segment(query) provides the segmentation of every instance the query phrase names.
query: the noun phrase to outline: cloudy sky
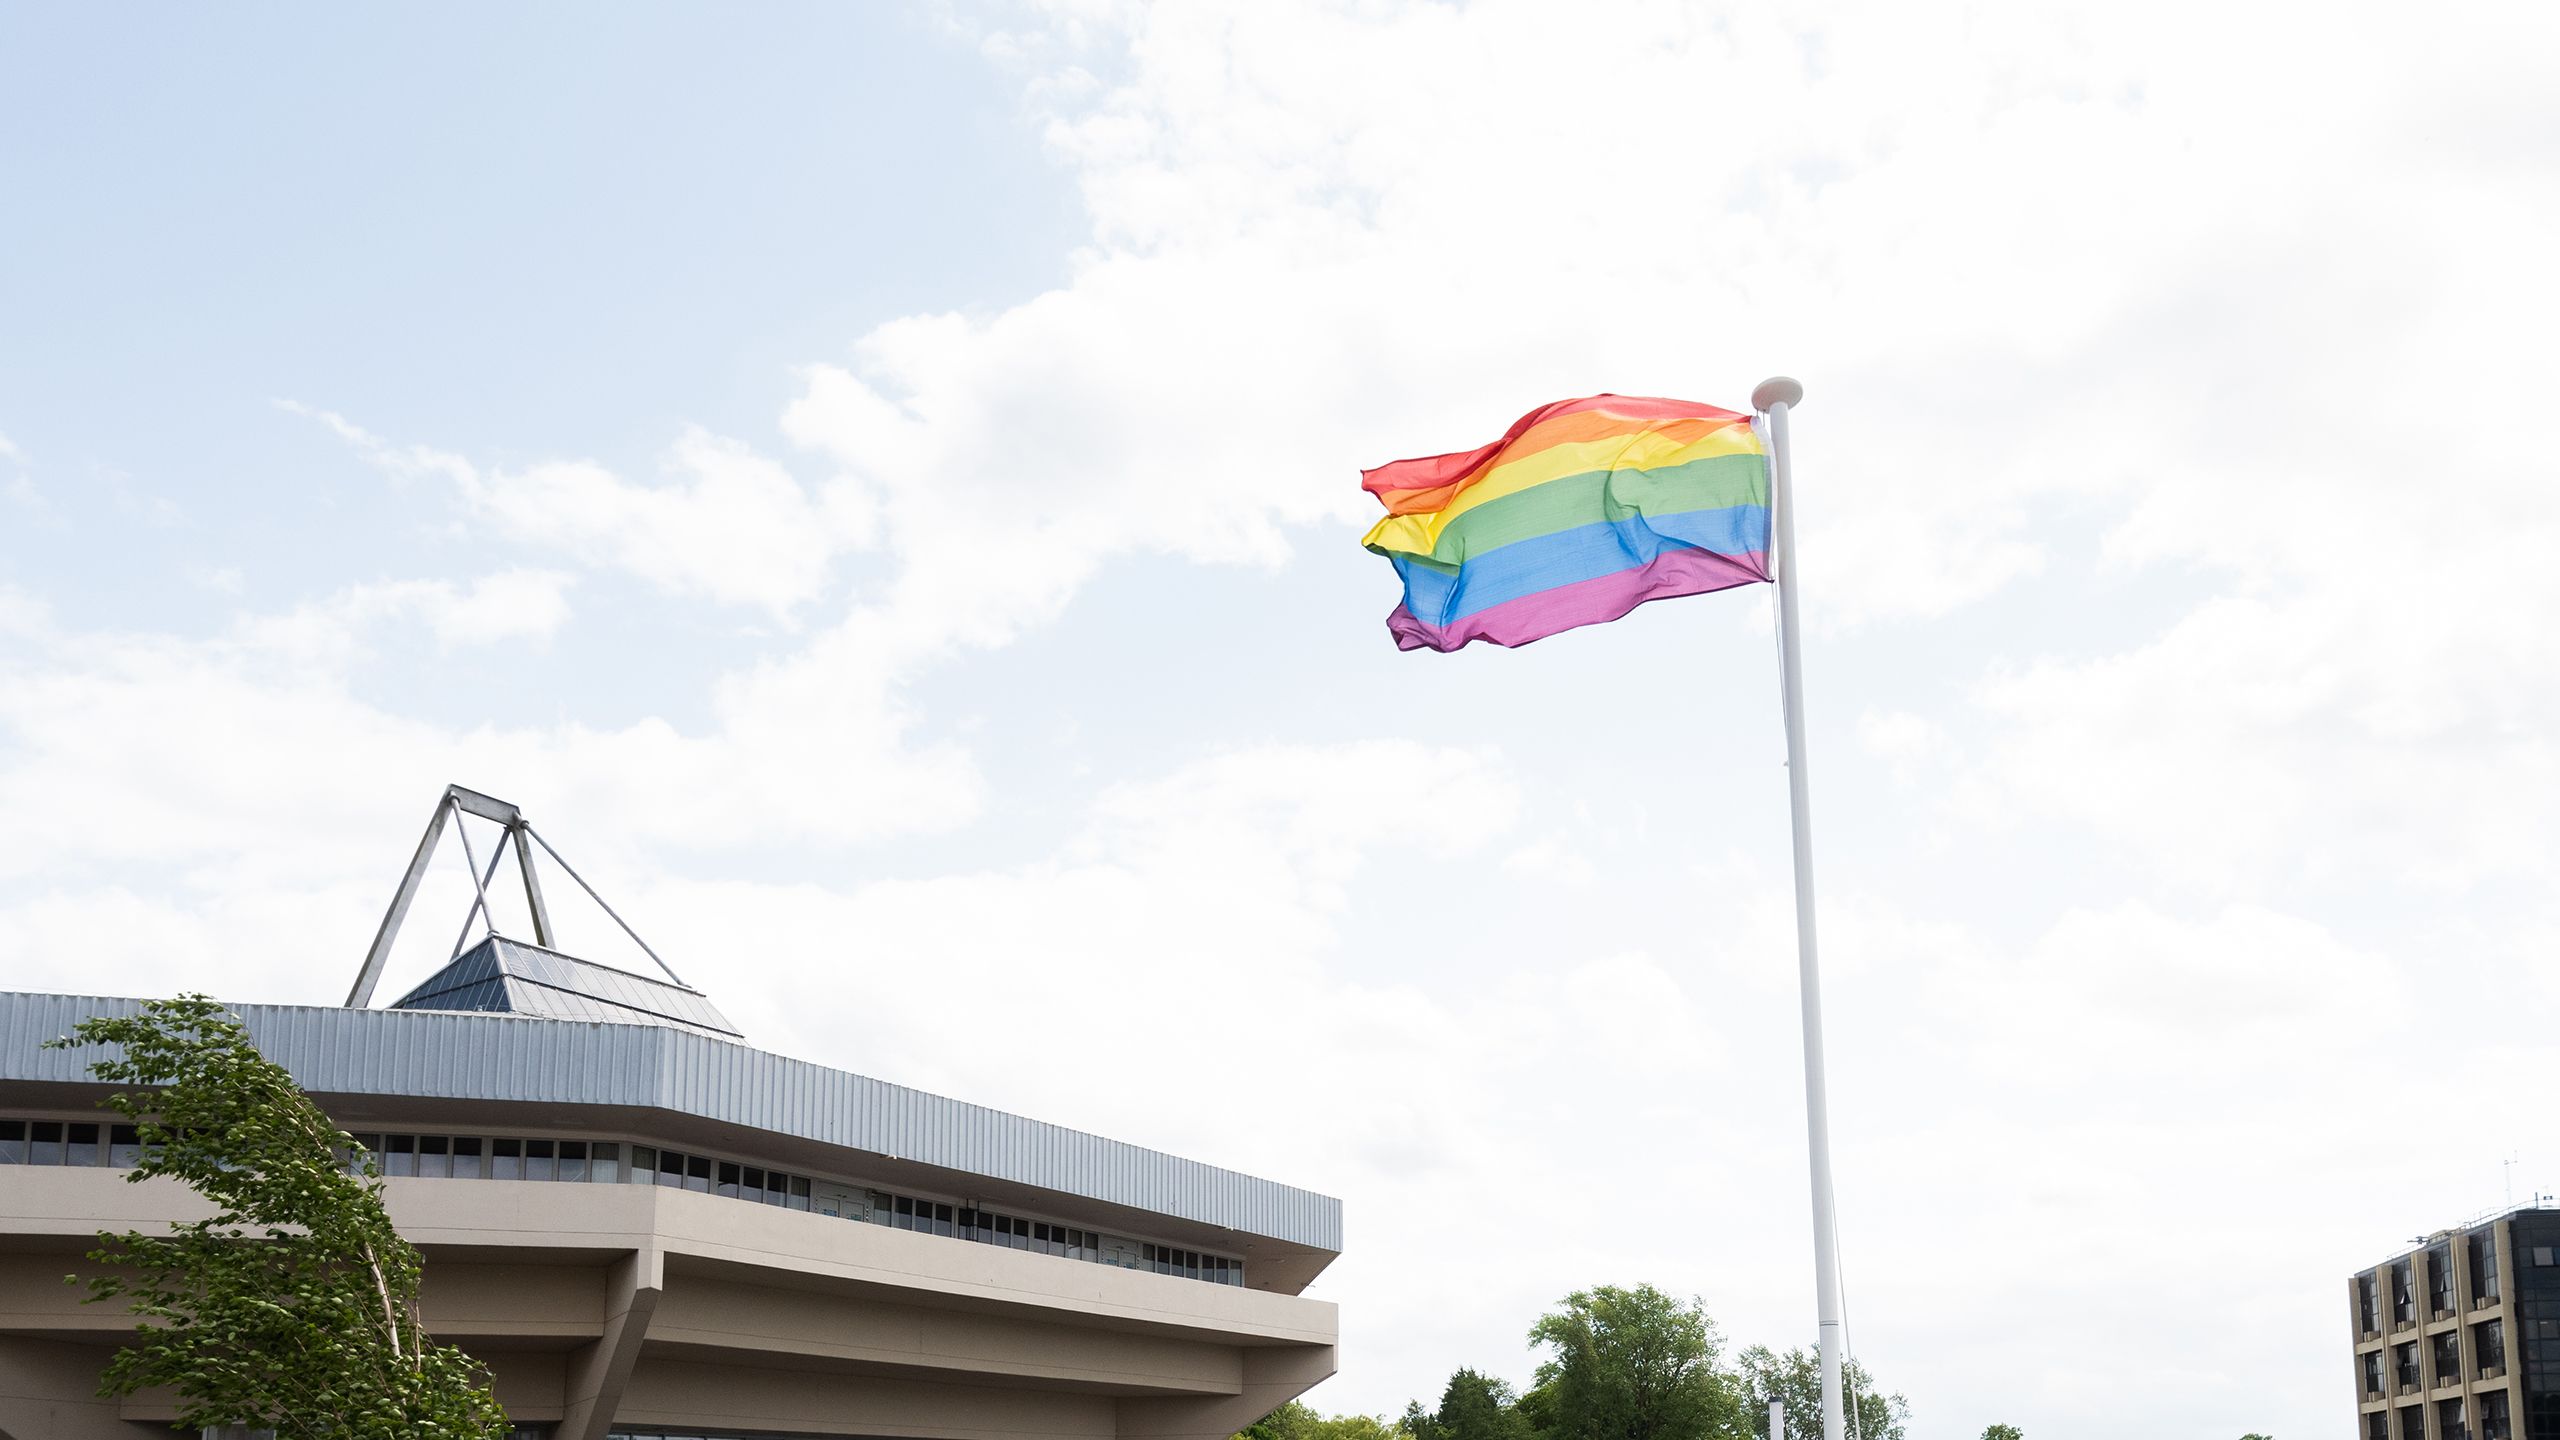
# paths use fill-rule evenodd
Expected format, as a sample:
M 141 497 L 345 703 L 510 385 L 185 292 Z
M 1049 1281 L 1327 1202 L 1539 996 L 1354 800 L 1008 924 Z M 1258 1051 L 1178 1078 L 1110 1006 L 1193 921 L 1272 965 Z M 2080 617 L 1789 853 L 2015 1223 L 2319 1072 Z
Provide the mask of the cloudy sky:
M 2560 676 L 2560 481 L 2544 431 L 2559 314 L 2560 9 L 2242 5 L 1395 5 L 163 10 L 14 6 L 0 20 L 0 964 L 12 988 L 335 1003 L 443 783 L 510 797 L 761 1045 L 1339 1194 L 1351 1248 L 1314 1291 L 1344 1305 L 1343 1372 L 1310 1398 L 1326 1410 L 1394 1410 L 1467 1364 L 1527 1380 L 1529 1322 L 1568 1289 L 1641 1280 L 1702 1297 L 1734 1344 L 1813 1340 L 1781 745 L 1766 591 L 1684 600 L 1516 652 L 1397 654 L 1358 467 L 1483 442 L 1533 404 L 1607 389 L 1740 405 L 1764 374 L 1796 373 L 1808 674 L 1852 1342 L 1936 1440 L 2009 1420 L 2037 1437 L 2345 1433 L 2352 1408 L 2343 1279 L 2413 1235 L 2560 1183 L 2554 1119 Z M 427 973 L 461 919 L 457 861 L 392 964 L 393 993 Z M 608 924 L 565 913 L 569 946 L 616 958 Z

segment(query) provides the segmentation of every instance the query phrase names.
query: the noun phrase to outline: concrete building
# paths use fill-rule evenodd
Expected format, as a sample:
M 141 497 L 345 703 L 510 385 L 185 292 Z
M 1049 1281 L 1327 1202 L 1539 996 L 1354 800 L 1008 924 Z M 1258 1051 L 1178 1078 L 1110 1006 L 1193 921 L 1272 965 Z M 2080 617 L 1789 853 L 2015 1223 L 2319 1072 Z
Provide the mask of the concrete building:
M 380 939 L 348 1008 L 235 1005 L 259 1046 L 381 1161 L 390 1216 L 426 1258 L 421 1306 L 430 1332 L 485 1361 L 521 1434 L 569 1440 L 668 1436 L 1224 1438 L 1335 1371 L 1336 1307 L 1301 1294 L 1341 1249 L 1340 1202 L 1293 1187 L 753 1049 L 700 991 L 498 935 L 495 930 L 387 1009 L 363 1008 L 388 938 Z M 63 1282 L 101 1229 L 145 1228 L 204 1213 L 194 1193 L 170 1182 L 125 1183 L 137 1138 L 100 1110 L 83 1054 L 39 1048 L 90 1015 L 129 1013 L 139 1001 L 0 992 L 0 1440 L 103 1440 L 169 1433 L 174 1397 L 95 1398 L 100 1369 L 133 1322 Z M 436 837 L 432 827 L 384 929 L 393 931 Z
M 2560 1440 L 2560 1209 L 2521 1208 L 2461 1228 L 2434 1233 L 2418 1248 L 2351 1277 L 2348 1288 L 2359 1440 Z

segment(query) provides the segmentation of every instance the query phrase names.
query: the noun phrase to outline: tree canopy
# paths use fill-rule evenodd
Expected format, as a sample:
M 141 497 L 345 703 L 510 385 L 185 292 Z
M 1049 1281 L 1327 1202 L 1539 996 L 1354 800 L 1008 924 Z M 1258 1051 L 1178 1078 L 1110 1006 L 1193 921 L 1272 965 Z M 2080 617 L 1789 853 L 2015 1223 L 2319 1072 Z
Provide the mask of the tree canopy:
M 105 1367 L 99 1394 L 114 1399 L 156 1386 L 176 1392 L 181 1429 L 242 1425 L 276 1430 L 280 1440 L 496 1440 L 508 1432 L 504 1413 L 485 1387 L 485 1372 L 462 1351 L 431 1342 L 417 1318 L 420 1255 L 392 1229 L 369 1157 L 359 1178 L 341 1157 L 360 1153 L 280 1067 L 259 1053 L 241 1024 L 204 996 L 147 1003 L 136 1016 L 89 1019 L 49 1048 L 107 1047 L 89 1069 L 100 1080 L 147 1089 L 117 1092 L 102 1103 L 134 1124 L 141 1149 L 129 1182 L 174 1177 L 213 1202 L 213 1217 L 174 1224 L 167 1235 L 101 1233 L 89 1258 L 109 1269 L 86 1280 L 92 1302 L 123 1299 L 140 1322 L 139 1335 Z
M 1624 1289 L 1608 1285 L 1574 1293 L 1530 1329 L 1530 1343 L 1549 1352 L 1536 1371 L 1537 1389 L 1522 1403 L 1540 1434 L 1553 1440 L 1688 1440 L 1731 1432 L 1740 1405 L 1735 1390 L 1715 1365 L 1721 1341 L 1700 1302 L 1679 1300 L 1646 1284 Z
M 1516 1409 L 1517 1398 L 1508 1382 L 1463 1367 L 1452 1374 L 1436 1411 L 1423 1412 L 1418 1402 L 1409 1406 L 1400 1425 L 1415 1440 L 1535 1440 L 1528 1418 Z
M 1789 1437 L 1818 1437 L 1823 1433 L 1819 1359 L 1817 1350 L 1799 1348 L 1782 1354 L 1755 1345 L 1737 1356 L 1737 1369 L 1752 1435 L 1767 1440 L 1769 1402 L 1776 1399 L 1781 1405 Z M 1908 1411 L 1901 1395 L 1882 1395 L 1862 1366 L 1851 1360 L 1842 1367 L 1843 1399 L 1852 1430 L 1861 1440 L 1903 1440 Z
M 1356 1415 L 1325 1417 L 1299 1401 L 1290 1401 L 1237 1435 L 1233 1440 L 1398 1440 L 1407 1433 L 1403 1427 L 1372 1416 Z
M 1326 1419 L 1295 1401 L 1235 1440 L 1766 1440 L 1769 1400 L 1780 1402 L 1792 1440 L 1821 1435 L 1818 1359 L 1809 1349 L 1780 1353 L 1755 1345 L 1722 1366 L 1720 1337 L 1702 1305 L 1641 1284 L 1630 1289 L 1602 1286 L 1569 1295 L 1530 1329 L 1531 1346 L 1544 1351 L 1532 1389 L 1518 1394 L 1503 1379 L 1466 1367 L 1453 1372 L 1434 1410 L 1413 1401 L 1395 1424 L 1364 1415 Z M 1903 1440 L 1908 1410 L 1901 1396 L 1883 1393 L 1861 1365 L 1844 1366 L 1844 1387 L 1860 1440 Z M 2014 1426 L 1993 1425 L 1983 1440 L 2023 1440 Z

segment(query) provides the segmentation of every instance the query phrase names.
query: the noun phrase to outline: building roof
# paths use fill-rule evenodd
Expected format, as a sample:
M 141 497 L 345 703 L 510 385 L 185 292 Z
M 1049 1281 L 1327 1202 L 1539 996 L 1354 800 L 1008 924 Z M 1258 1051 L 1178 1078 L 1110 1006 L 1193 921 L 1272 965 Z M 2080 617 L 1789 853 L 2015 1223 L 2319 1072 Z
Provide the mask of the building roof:
M 507 1102 L 667 1112 L 1273 1239 L 1308 1252 L 1315 1269 L 1342 1248 L 1342 1206 L 1335 1198 L 1129 1144 L 755 1049 L 691 1020 L 660 1014 L 626 1023 L 530 1012 L 518 1004 L 567 1009 L 574 1003 L 639 1011 L 695 992 L 665 985 L 607 998 L 592 971 L 618 972 L 578 962 L 562 986 L 535 979 L 550 952 L 502 940 L 490 974 L 432 995 L 433 980 L 389 1010 L 263 1004 L 232 1006 L 262 1050 L 315 1096 Z M 134 1014 L 143 1002 L 128 998 L 0 992 L 0 1080 L 92 1085 L 83 1053 L 40 1048 L 89 1016 Z M 493 983 L 505 985 L 510 1008 L 494 1013 L 418 1008 L 424 1003 Z M 703 1001 L 695 1015 L 726 1025 Z
M 393 1003 L 391 1009 L 495 1012 L 554 1019 L 664 1025 L 737 1041 L 744 1037 L 704 995 L 687 986 L 591 962 L 553 950 L 492 934 Z

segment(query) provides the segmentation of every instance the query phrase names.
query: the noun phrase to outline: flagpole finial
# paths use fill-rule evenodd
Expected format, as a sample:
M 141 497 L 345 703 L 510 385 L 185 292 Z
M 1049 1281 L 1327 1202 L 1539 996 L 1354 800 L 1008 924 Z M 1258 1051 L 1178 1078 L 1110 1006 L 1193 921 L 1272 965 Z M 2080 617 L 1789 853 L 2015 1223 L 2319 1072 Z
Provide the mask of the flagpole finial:
M 1751 399 L 1756 411 L 1767 412 L 1773 405 L 1784 404 L 1791 409 L 1800 404 L 1804 393 L 1802 385 L 1792 377 L 1778 376 L 1765 380 L 1753 391 Z

